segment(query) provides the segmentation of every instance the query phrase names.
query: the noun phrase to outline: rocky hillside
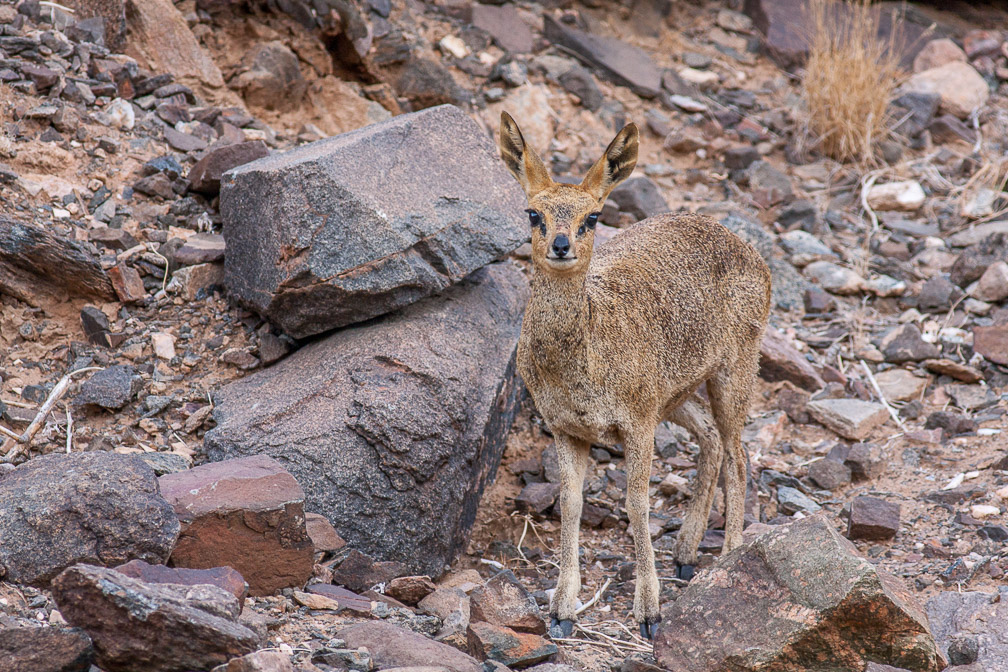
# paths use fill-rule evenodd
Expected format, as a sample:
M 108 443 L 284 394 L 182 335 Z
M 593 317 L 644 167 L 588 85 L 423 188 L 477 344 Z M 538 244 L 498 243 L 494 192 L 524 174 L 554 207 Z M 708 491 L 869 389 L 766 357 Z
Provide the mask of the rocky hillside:
M 885 2 L 871 27 L 898 69 L 878 132 L 856 159 L 830 159 L 802 85 L 817 26 L 805 3 L 792 0 L 473 3 L 306 0 L 0 0 L 0 660 L 12 670 L 539 670 L 942 670 L 1008 670 L 1003 591 L 1008 562 L 1008 458 L 1003 439 L 1008 382 L 1008 101 L 1007 17 L 996 7 L 912 5 L 894 18 Z M 662 584 L 663 624 L 653 644 L 634 634 L 632 546 L 622 499 L 626 482 L 621 446 L 593 447 L 582 524 L 582 614 L 571 639 L 551 641 L 543 619 L 557 574 L 559 468 L 551 437 L 522 390 L 512 359 L 531 274 L 523 194 L 498 159 L 493 138 L 502 109 L 510 112 L 558 180 L 579 180 L 618 129 L 634 120 L 642 129 L 638 171 L 611 195 L 596 233 L 601 242 L 654 213 L 685 210 L 708 214 L 754 245 L 772 269 L 774 306 L 762 353 L 760 389 L 743 437 L 751 458 L 745 546 L 721 559 L 723 498 L 719 492 L 701 548 L 700 574 L 687 586 L 675 578 L 671 553 L 695 472 L 697 447 L 682 429 L 665 423 L 657 431 L 650 522 Z

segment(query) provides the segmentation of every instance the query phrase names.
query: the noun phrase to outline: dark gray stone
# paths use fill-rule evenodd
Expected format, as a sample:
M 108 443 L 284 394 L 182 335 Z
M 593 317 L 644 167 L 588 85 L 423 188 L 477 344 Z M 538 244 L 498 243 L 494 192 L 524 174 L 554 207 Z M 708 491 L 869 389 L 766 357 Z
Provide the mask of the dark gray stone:
M 847 538 L 854 539 L 883 540 L 892 538 L 898 533 L 900 522 L 900 505 L 876 497 L 860 496 L 852 500 L 848 525 Z
M 93 639 L 97 665 L 108 672 L 181 672 L 187 670 L 205 670 L 257 649 L 260 639 L 253 631 L 236 622 L 240 611 L 238 599 L 224 588 L 207 584 L 192 586 L 143 582 L 111 569 L 80 564 L 67 569 L 53 580 L 53 596 L 61 613 L 68 622 L 85 630 Z
M 481 266 L 515 249 L 528 235 L 522 190 L 500 161 L 488 136 L 458 108 L 442 106 L 407 115 L 249 163 L 224 175 L 220 200 L 228 252 L 225 262 L 228 285 L 233 294 L 295 338 L 306 337 L 395 310 L 454 284 Z
M 523 275 L 506 263 L 487 266 L 463 283 L 378 322 L 346 329 L 305 347 L 269 368 L 223 387 L 216 396 L 216 428 L 206 434 L 206 448 L 211 459 L 266 453 L 280 461 L 305 489 L 307 510 L 325 515 L 351 546 L 380 560 L 400 560 L 413 573 L 438 576 L 466 542 L 484 485 L 494 476 L 516 407 L 518 392 L 513 356 L 528 291 Z
M 128 365 L 113 365 L 95 373 L 83 383 L 75 400 L 78 404 L 87 405 L 96 405 L 107 409 L 116 410 L 122 408 L 134 398 L 140 386 L 141 380 L 133 367 Z
M 547 40 L 568 50 L 588 65 L 598 69 L 616 84 L 628 87 L 639 95 L 648 98 L 653 98 L 661 92 L 662 84 L 662 73 L 652 61 L 646 52 L 639 48 L 616 38 L 594 35 L 563 24 L 548 15 L 544 15 L 544 35 Z
M 922 333 L 919 327 L 911 322 L 889 330 L 880 340 L 878 345 L 887 362 L 899 364 L 900 363 L 920 361 L 940 357 L 940 352 L 936 346 L 923 340 Z
M 628 179 L 611 192 L 609 199 L 618 207 L 621 212 L 629 214 L 639 221 L 655 215 L 669 212 L 669 206 L 659 191 L 657 186 L 649 177 L 641 176 Z
M 681 672 L 776 670 L 780 672 L 831 672 L 835 670 L 864 670 L 869 661 L 901 667 L 918 672 L 938 672 L 946 665 L 930 633 L 923 608 L 900 580 L 874 567 L 822 516 L 814 516 L 774 528 L 722 557 L 719 562 L 693 580 L 674 602 L 666 606 L 654 645 L 658 665 Z
M 558 81 L 565 90 L 579 98 L 583 107 L 594 112 L 604 103 L 604 97 L 591 72 L 580 65 L 576 65 L 569 70 L 559 76 Z
M 810 479 L 818 486 L 827 490 L 834 490 L 843 485 L 851 482 L 851 469 L 841 462 L 829 459 L 821 459 L 809 465 L 808 474 Z
M 931 627 L 940 650 L 947 651 L 955 672 L 991 672 L 1008 668 L 1008 589 L 1001 587 L 998 593 L 946 591 L 933 596 L 927 603 L 927 612 Z
M 169 503 L 161 497 L 154 471 L 137 456 L 93 452 L 68 454 L 55 453 L 37 457 L 0 477 L 0 566 L 7 581 L 43 586 L 62 569 L 79 562 L 118 565 L 136 558 L 152 563 L 165 562 L 179 534 L 179 522 Z

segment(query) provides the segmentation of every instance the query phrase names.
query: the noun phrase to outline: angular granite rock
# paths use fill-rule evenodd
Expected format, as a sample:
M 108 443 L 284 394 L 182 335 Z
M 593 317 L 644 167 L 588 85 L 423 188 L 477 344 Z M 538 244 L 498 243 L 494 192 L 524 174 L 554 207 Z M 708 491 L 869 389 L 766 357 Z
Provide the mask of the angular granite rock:
M 930 632 L 925 611 L 900 580 L 875 568 L 822 516 L 813 516 L 782 526 L 778 526 L 728 554 L 689 584 L 677 600 L 665 608 L 655 644 L 655 654 L 660 666 L 682 672 L 733 672 L 774 670 L 778 672 L 830 672 L 841 669 L 863 670 L 870 661 L 918 672 L 938 672 L 946 665 Z
M 80 629 L 57 628 L 40 625 L 36 627 L 0 627 L 0 668 L 5 672 L 86 672 L 90 669 L 94 654 L 90 637 Z
M 1008 669 L 1008 587 L 1002 586 L 995 593 L 947 591 L 939 593 L 927 601 L 927 615 L 937 643 L 941 651 L 949 653 L 950 670 L 957 672 L 991 672 Z M 976 656 L 963 656 L 962 652 L 974 649 Z
M 256 634 L 236 621 L 239 610 L 238 599 L 224 589 L 209 585 L 185 586 L 170 584 L 149 584 L 109 569 L 85 565 L 75 565 L 61 573 L 53 582 L 53 595 L 61 613 L 68 622 L 85 630 L 93 639 L 97 665 L 108 672 L 182 672 L 195 669 L 202 670 L 225 663 L 230 659 L 256 650 L 259 640 Z
M 307 337 L 396 310 L 456 283 L 477 269 L 516 248 L 528 237 L 522 190 L 503 165 L 490 138 L 462 110 L 448 105 L 422 110 L 252 162 L 224 174 L 221 185 L 221 207 L 227 244 L 226 281 L 233 295 L 296 338 Z
M 43 586 L 64 568 L 80 562 L 115 565 L 137 558 L 153 563 L 160 563 L 166 560 L 179 534 L 179 522 L 170 504 L 162 497 L 153 469 L 137 456 L 100 452 L 66 454 L 56 453 L 37 457 L 0 476 L 0 573 L 6 581 Z
M 455 287 L 382 320 L 345 330 L 305 347 L 275 365 L 221 388 L 216 395 L 214 417 L 218 426 L 207 434 L 204 444 L 211 459 L 267 453 L 284 465 L 306 491 L 306 509 L 325 515 L 350 546 L 379 560 L 402 561 L 411 573 L 439 576 L 468 538 L 483 488 L 494 476 L 517 405 L 519 386 L 514 367 L 514 353 L 528 291 L 523 274 L 509 263 L 490 265 Z
M 339 631 L 337 636 L 346 641 L 348 647 L 356 649 L 365 646 L 370 652 L 376 668 L 381 669 L 400 667 L 427 667 L 432 666 L 445 668 L 451 672 L 482 672 L 483 668 L 478 661 L 471 656 L 446 644 L 435 641 L 416 633 L 385 622 L 372 622 L 357 623 Z
M 268 595 L 288 587 L 302 587 L 312 575 L 314 547 L 307 533 L 304 514 L 304 492 L 296 480 L 276 461 L 264 454 L 205 464 L 186 471 L 163 475 L 160 479 L 162 493 L 173 506 L 182 524 L 178 542 L 170 558 L 176 567 L 203 568 L 227 566 L 235 568 L 247 582 L 251 595 Z

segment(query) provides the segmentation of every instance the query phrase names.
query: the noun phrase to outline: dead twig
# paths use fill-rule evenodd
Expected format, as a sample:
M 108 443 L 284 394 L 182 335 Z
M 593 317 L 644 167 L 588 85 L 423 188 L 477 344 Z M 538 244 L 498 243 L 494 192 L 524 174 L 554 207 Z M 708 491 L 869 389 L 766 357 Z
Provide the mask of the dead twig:
M 889 403 L 883 394 L 880 387 L 870 369 L 864 361 L 860 360 L 861 366 L 878 397 L 892 418 L 899 427 L 903 428 L 904 424 L 894 409 Z
M 593 596 L 591 599 L 575 611 L 575 615 L 579 615 L 595 604 L 611 583 L 611 579 L 607 578 L 605 582 Z
M 52 409 L 69 387 L 74 376 L 84 373 L 101 370 L 101 367 L 86 367 L 65 374 L 53 389 L 26 430 L 17 438 L 9 437 L 0 448 L 5 454 L 1 461 L 11 462 L 19 455 L 21 451 L 29 446 L 32 440 L 42 426 Z
M 67 431 L 66 449 L 66 453 L 69 454 L 72 452 L 73 421 L 69 405 L 65 405 L 65 408 L 67 420 L 66 433 Z
M 12 439 L 17 440 L 20 438 L 20 435 L 5 427 L 0 424 L 0 433 Z

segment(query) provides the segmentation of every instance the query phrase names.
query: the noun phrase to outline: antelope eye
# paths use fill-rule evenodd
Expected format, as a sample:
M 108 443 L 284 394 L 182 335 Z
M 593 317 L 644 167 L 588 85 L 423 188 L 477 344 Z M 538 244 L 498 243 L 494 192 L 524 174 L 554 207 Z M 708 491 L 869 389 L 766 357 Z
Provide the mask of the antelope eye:
M 599 213 L 591 213 L 585 217 L 583 227 L 586 227 L 590 229 L 594 229 L 597 223 Z
M 546 234 L 546 227 L 541 215 L 538 211 L 531 209 L 525 211 L 528 213 L 530 224 L 534 227 L 538 227 L 543 236 Z

